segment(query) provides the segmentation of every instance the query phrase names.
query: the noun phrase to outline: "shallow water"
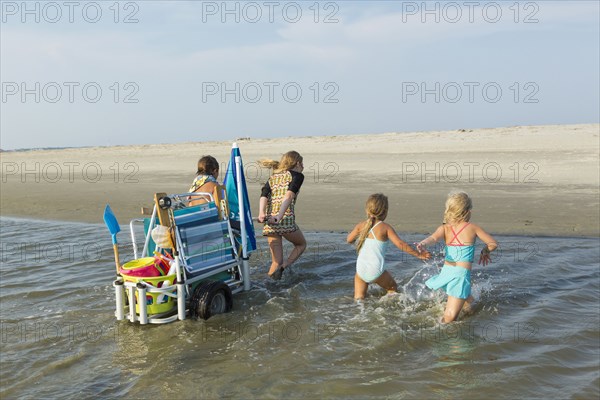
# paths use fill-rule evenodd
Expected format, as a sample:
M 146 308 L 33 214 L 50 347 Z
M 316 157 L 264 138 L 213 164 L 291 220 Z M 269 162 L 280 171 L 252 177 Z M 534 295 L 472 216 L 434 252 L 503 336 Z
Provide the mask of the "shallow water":
M 372 287 L 364 304 L 353 302 L 354 251 L 339 233 L 306 233 L 309 249 L 280 283 L 265 279 L 269 253 L 260 249 L 251 258 L 253 290 L 234 296 L 234 311 L 203 321 L 188 320 L 159 326 L 143 326 L 114 320 L 114 264 L 110 237 L 104 225 L 49 222 L 1 218 L 0 315 L 1 398 L 151 397 L 160 398 L 436 398 L 597 398 L 600 394 L 599 238 L 544 238 L 499 236 L 501 249 L 490 266 L 473 268 L 475 313 L 451 325 L 438 325 L 445 298 L 425 288 L 423 282 L 438 271 L 440 258 L 426 264 L 391 248 L 388 252 L 389 270 L 399 283 L 399 294 L 389 296 Z M 123 261 L 132 258 L 128 231 L 118 234 Z M 423 237 L 400 234 L 409 243 Z M 267 244 L 259 238 L 261 249 Z

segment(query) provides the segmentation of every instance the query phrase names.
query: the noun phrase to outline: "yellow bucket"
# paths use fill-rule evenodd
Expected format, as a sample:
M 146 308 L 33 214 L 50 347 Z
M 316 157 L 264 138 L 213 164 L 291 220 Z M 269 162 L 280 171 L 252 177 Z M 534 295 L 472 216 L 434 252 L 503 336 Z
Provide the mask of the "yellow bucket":
M 146 297 L 147 313 L 150 315 L 164 313 L 172 310 L 176 305 L 176 299 L 163 293 L 153 293 L 147 292 Z M 141 277 L 122 275 L 125 282 L 132 282 L 134 283 L 143 282 L 159 288 L 173 285 L 177 275 L 173 275 L 154 277 Z M 136 304 L 136 313 L 139 314 L 139 301 L 137 289 L 135 290 Z M 176 290 L 175 287 L 169 293 L 175 294 Z

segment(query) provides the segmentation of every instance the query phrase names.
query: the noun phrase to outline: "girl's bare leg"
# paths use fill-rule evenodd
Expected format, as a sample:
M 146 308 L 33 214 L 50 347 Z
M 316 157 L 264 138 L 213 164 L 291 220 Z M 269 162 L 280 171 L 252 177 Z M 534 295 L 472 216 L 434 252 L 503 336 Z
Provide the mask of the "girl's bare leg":
M 465 302 L 462 309 L 465 313 L 470 313 L 473 311 L 472 306 L 472 302 L 473 304 L 474 300 L 473 296 L 470 295 L 465 301 Z
M 355 290 L 354 291 L 354 299 L 357 300 L 362 300 L 365 298 L 368 288 L 368 284 L 359 277 L 358 274 L 355 274 L 354 283 Z
M 454 321 L 457 317 L 462 308 L 466 301 L 465 299 L 462 299 L 451 296 L 448 296 L 447 302 L 442 321 L 444 323 L 448 323 Z
M 393 293 L 397 292 L 397 283 L 388 271 L 384 271 L 374 282 L 376 283 L 381 287 L 385 289 L 389 293 Z
M 268 274 L 271 275 L 280 267 L 283 266 L 283 248 L 282 237 L 277 235 L 269 236 L 267 238 L 271 254 L 272 262 Z
M 288 234 L 284 234 L 283 237 L 294 245 L 294 247 L 285 263 L 283 264 L 283 268 L 286 268 L 298 259 L 305 250 L 306 248 L 306 241 L 303 234 L 300 229 Z

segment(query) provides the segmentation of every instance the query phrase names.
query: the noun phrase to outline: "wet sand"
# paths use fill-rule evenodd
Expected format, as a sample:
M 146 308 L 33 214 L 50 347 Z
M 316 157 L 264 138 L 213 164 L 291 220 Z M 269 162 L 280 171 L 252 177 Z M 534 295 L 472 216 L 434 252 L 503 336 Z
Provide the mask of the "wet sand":
M 570 236 L 598 236 L 600 231 L 599 171 L 600 124 L 536 126 L 448 131 L 267 139 L 239 139 L 253 211 L 256 215 L 261 184 L 267 179 L 269 171 L 258 166 L 257 159 L 278 157 L 287 150 L 297 150 L 304 156 L 305 180 L 297 204 L 297 220 L 302 229 L 308 231 L 346 231 L 364 217 L 364 203 L 369 193 L 382 192 L 390 197 L 389 221 L 400 232 L 429 233 L 440 223 L 446 194 L 453 189 L 467 190 L 474 200 L 473 219 L 491 233 L 525 235 Z M 141 206 L 151 207 L 154 192 L 185 193 L 193 179 L 198 158 L 203 155 L 214 155 L 222 164 L 220 181 L 224 176 L 231 144 L 236 139 L 222 141 L 9 152 L 1 152 L 2 184 L 0 199 L 1 216 L 101 223 L 104 204 L 110 203 L 122 226 L 140 215 Z

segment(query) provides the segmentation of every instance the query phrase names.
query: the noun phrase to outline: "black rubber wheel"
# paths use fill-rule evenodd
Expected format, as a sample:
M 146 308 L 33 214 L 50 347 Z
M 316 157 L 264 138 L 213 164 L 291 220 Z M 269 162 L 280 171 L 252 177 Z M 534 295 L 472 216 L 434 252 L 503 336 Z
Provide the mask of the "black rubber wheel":
M 190 313 L 193 318 L 206 320 L 212 316 L 228 312 L 232 309 L 233 301 L 231 290 L 228 285 L 220 281 L 206 281 L 199 284 L 194 291 L 190 303 Z

